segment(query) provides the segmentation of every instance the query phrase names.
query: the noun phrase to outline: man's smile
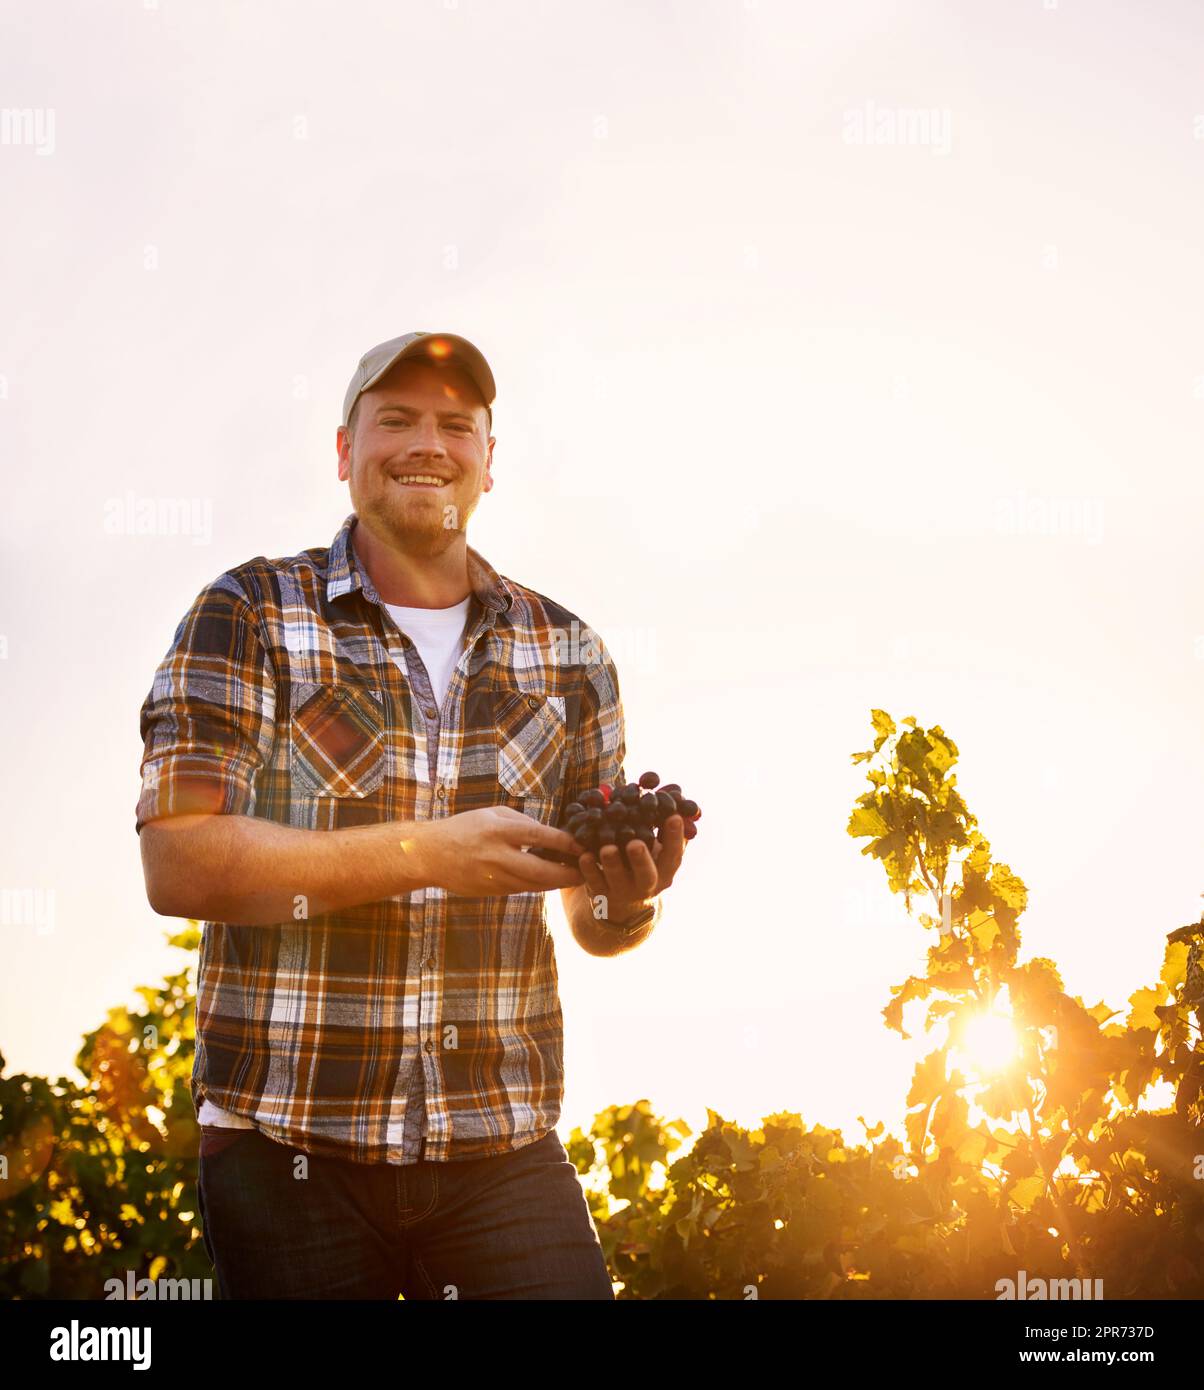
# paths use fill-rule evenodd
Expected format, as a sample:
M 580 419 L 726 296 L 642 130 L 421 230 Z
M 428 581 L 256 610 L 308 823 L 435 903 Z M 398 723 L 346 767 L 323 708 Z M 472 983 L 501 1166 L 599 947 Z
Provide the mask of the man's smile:
M 432 474 L 418 473 L 391 475 L 393 481 L 405 487 L 424 488 L 435 490 L 447 485 L 451 481 Z

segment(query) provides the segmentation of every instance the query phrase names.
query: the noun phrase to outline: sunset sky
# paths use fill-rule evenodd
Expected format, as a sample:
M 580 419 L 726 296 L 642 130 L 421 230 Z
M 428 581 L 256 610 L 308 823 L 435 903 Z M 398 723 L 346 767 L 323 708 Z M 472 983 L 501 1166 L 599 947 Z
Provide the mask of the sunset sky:
M 704 817 L 651 942 L 618 960 L 582 954 L 549 894 L 566 1017 L 565 1135 L 606 1105 L 648 1097 L 661 1114 L 703 1124 L 707 1105 L 747 1124 L 783 1109 L 860 1134 L 856 1116 L 899 1124 L 915 1050 L 881 1025 L 890 986 L 921 967 L 928 939 L 844 829 L 865 780 L 848 755 L 869 745 L 871 707 L 942 726 L 961 748 L 958 785 L 995 851 L 1030 887 L 1021 954 L 1055 959 L 1070 993 L 1117 1007 L 1158 976 L 1166 935 L 1202 908 L 1204 305 L 1204 30 L 1191 3 L 866 3 L 800 7 L 783 0 L 303 5 L 77 3 L 13 6 L 0 67 L 0 107 L 35 113 L 7 123 L 0 149 L 0 447 L 6 464 L 0 580 L 0 746 L 6 782 L 0 889 L 42 891 L 52 922 L 0 921 L 0 1045 L 9 1069 L 59 1075 L 107 1009 L 177 964 L 144 892 L 133 814 L 139 786 L 139 708 L 179 619 L 202 587 L 233 564 L 328 543 L 351 508 L 333 447 L 343 392 L 362 351 L 410 329 L 463 333 L 484 351 L 496 376 L 494 482 L 467 535 L 500 572 L 564 604 L 599 632 L 616 657 L 627 723 L 627 775 L 653 768 L 701 802 Z M 145 505 L 186 504 L 195 535 L 133 535 L 123 519 Z

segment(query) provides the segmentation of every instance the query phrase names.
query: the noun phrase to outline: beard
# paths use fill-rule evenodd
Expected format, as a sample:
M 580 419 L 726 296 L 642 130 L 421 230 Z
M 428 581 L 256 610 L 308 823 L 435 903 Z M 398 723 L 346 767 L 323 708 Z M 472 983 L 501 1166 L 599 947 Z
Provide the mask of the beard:
M 442 554 L 460 539 L 479 498 L 474 498 L 466 505 L 459 495 L 447 500 L 417 492 L 409 496 L 396 484 L 386 479 L 382 490 L 367 498 L 353 498 L 357 515 L 368 519 L 376 533 L 388 539 L 395 548 L 408 554 L 432 558 Z

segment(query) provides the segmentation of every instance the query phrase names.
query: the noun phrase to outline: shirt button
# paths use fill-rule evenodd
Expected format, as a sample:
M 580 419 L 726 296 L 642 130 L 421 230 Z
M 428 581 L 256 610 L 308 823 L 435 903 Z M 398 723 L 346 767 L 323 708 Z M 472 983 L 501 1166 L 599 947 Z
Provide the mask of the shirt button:
M 424 1045 L 424 1049 L 428 1054 L 434 1051 L 434 1043 L 428 1039 Z
M 445 787 L 441 784 L 436 787 L 436 795 L 439 799 L 443 799 L 445 796 Z
M 424 712 L 427 718 L 436 718 L 437 711 L 432 707 L 427 707 Z
M 533 709 L 537 708 L 540 702 L 538 698 L 534 696 L 529 696 L 527 700 L 529 707 Z

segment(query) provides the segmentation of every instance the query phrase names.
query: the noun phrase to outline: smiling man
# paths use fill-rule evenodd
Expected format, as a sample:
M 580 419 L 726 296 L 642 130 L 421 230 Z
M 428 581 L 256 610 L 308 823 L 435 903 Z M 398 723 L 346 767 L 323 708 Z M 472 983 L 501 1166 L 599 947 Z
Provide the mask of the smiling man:
M 600 643 L 582 664 L 559 660 L 577 615 L 498 572 L 466 542 L 465 526 L 492 482 L 494 376 L 478 349 L 455 334 L 411 333 L 370 350 L 347 388 L 337 459 L 354 508 L 329 547 L 245 562 L 205 587 L 179 625 L 141 712 L 143 789 L 136 813 L 148 898 L 158 913 L 205 920 L 198 969 L 193 1097 L 202 1127 L 198 1192 L 204 1235 L 222 1298 L 612 1299 L 610 1278 L 579 1179 L 556 1132 L 563 1092 L 562 1017 L 543 894 L 559 888 L 575 941 L 596 957 L 626 952 L 648 937 L 684 854 L 684 823 L 671 817 L 662 844 L 629 846 L 630 870 L 612 845 L 595 858 L 557 826 L 565 806 L 591 787 L 624 780 L 625 731 L 616 668 Z M 577 857 L 569 868 L 526 852 L 535 846 Z

